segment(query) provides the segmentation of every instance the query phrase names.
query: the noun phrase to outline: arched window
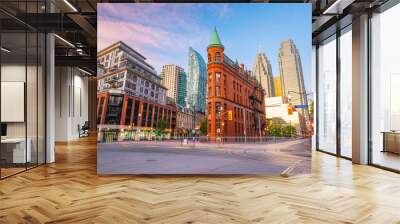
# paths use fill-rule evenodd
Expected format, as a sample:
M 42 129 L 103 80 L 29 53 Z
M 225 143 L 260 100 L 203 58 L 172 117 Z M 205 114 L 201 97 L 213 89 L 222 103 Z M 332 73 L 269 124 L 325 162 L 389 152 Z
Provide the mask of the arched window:
M 211 61 L 211 54 L 208 54 L 208 61 Z
M 216 52 L 215 56 L 215 60 L 216 62 L 220 62 L 221 61 L 221 57 L 220 52 Z

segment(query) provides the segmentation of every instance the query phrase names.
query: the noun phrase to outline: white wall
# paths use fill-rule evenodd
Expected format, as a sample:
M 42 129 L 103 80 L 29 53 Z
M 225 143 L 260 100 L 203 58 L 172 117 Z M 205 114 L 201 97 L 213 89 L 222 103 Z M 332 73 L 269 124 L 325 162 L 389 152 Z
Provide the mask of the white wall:
M 44 128 L 45 122 L 43 109 L 44 111 L 44 75 L 41 71 L 41 67 L 14 63 L 16 64 L 3 64 L 1 68 L 2 82 L 20 82 L 26 84 L 26 108 L 24 99 L 21 108 L 2 107 L 1 109 L 3 113 L 16 113 L 18 112 L 12 110 L 20 110 L 18 113 L 27 114 L 26 121 L 23 117 L 22 121 L 16 122 L 5 122 L 7 125 L 7 138 L 25 138 L 25 134 L 29 140 L 29 146 L 31 150 L 32 161 L 35 162 L 38 157 L 40 163 L 44 163 L 44 150 L 45 145 L 44 138 L 45 133 Z M 4 91 L 6 89 L 2 89 L 2 98 L 8 97 Z M 24 95 L 24 89 L 20 89 L 18 93 Z
M 83 125 L 88 119 L 88 78 L 84 76 L 85 75 L 75 68 L 69 67 L 56 67 L 55 75 L 56 79 L 55 84 L 56 88 L 55 95 L 55 141 L 67 141 L 79 138 L 78 125 Z

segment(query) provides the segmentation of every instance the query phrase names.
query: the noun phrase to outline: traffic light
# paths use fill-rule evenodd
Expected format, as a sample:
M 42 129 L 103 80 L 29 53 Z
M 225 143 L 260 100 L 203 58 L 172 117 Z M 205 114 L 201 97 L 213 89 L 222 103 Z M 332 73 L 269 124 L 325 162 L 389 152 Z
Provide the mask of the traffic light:
M 288 110 L 288 115 L 292 115 L 293 113 L 293 107 L 290 105 L 289 104 L 287 108 Z
M 232 111 L 228 111 L 228 119 L 229 121 L 233 120 Z

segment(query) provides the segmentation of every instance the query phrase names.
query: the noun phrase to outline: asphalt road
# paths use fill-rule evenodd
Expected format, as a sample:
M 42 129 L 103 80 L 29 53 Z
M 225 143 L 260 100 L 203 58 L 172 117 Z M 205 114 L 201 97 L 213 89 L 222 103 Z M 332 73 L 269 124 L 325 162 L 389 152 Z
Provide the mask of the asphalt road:
M 311 165 L 311 156 L 310 151 L 311 147 L 309 139 L 299 139 L 295 140 L 287 140 L 282 142 L 263 144 L 223 144 L 223 145 L 207 143 L 185 144 L 182 145 L 180 141 L 156 142 L 131 142 L 109 143 L 102 143 L 98 145 L 98 173 L 101 174 L 259 174 L 263 175 L 276 174 L 280 174 L 286 170 L 290 169 L 295 173 L 309 173 Z

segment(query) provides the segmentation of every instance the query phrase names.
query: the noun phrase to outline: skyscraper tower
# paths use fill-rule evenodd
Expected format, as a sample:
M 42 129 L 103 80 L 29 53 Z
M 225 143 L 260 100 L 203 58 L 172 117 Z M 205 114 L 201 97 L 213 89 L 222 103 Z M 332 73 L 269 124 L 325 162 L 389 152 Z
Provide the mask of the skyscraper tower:
M 167 89 L 166 95 L 174 100 L 175 103 L 183 107 L 185 106 L 186 90 L 186 74 L 182 68 L 178 66 L 173 64 L 168 64 L 170 65 L 164 65 L 162 71 L 162 83 Z
M 187 92 L 187 106 L 192 109 L 193 109 L 197 112 L 205 113 L 206 98 L 207 84 L 207 67 L 205 62 L 202 56 L 196 51 L 190 47 L 188 56 L 188 58 L 187 87 L 186 86 Z
M 256 58 L 255 62 L 253 66 L 253 76 L 255 76 L 256 80 L 260 83 L 265 92 L 265 97 L 271 97 L 275 96 L 274 89 L 274 84 L 273 80 L 272 73 L 271 65 L 267 57 L 264 52 L 260 51 L 256 56 Z
M 307 97 L 305 88 L 302 68 L 300 56 L 298 51 L 292 39 L 282 41 L 281 46 L 279 53 L 279 58 L 280 72 L 282 91 L 282 95 L 288 97 L 290 103 L 294 105 L 307 105 Z M 300 126 L 303 134 L 305 134 L 307 130 L 307 124 L 309 120 L 309 114 L 307 108 L 302 109 L 297 109 L 300 113 L 301 117 Z

